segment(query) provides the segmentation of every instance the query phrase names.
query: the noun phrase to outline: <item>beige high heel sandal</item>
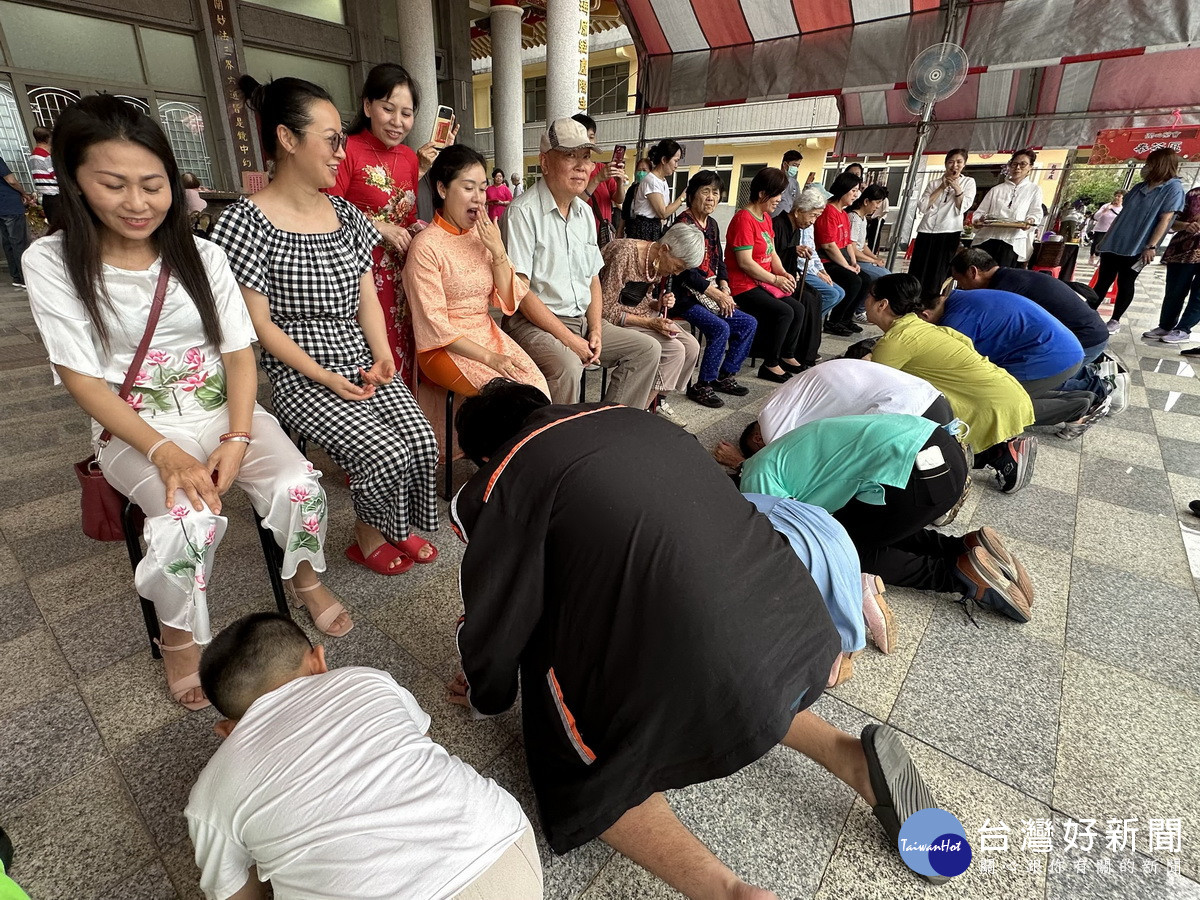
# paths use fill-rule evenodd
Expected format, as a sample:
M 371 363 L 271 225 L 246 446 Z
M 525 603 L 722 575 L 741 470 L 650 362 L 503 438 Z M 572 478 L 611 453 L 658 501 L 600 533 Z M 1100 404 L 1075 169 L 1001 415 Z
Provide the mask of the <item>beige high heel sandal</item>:
M 336 601 L 318 616 L 313 616 L 313 622 L 316 628 L 324 634 L 334 637 L 342 637 L 354 628 L 353 620 L 342 630 L 331 630 L 332 623 L 343 613 L 348 612 L 340 602 Z M 322 586 L 320 581 L 306 587 L 296 587 L 292 581 L 286 581 L 285 589 L 289 595 L 293 607 L 307 609 L 307 605 L 299 595 L 310 592 Z
M 198 671 L 174 681 L 168 680 L 168 688 L 173 699 L 188 710 L 195 711 L 209 707 L 212 702 L 205 696 L 200 701 L 185 702 L 181 699 L 193 689 L 202 687 Z M 175 645 L 166 645 L 159 638 L 155 638 L 154 643 L 162 653 L 168 652 L 186 650 L 196 645 L 194 640 L 190 640 L 186 643 Z

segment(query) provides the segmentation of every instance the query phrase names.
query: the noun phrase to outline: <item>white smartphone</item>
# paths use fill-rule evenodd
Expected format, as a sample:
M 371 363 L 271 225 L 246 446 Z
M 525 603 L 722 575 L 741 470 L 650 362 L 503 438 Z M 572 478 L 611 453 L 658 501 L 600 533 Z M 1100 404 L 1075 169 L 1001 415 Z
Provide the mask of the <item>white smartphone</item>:
M 432 131 L 431 142 L 438 150 L 445 148 L 450 141 L 451 125 L 454 115 L 452 108 L 440 105 L 437 111 L 437 117 Z

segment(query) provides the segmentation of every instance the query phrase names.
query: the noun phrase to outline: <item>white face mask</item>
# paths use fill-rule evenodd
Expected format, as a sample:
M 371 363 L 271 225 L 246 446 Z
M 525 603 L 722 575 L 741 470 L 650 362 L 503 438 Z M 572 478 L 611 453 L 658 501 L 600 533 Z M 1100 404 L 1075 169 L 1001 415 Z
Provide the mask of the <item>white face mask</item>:
M 787 170 L 788 177 L 793 178 L 797 177 L 798 171 L 798 166 L 790 166 Z

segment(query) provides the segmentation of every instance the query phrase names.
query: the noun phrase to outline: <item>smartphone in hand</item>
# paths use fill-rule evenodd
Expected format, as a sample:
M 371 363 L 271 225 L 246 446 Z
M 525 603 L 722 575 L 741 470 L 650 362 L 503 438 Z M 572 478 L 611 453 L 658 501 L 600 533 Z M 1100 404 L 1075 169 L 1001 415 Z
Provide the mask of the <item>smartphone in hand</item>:
M 626 152 L 626 145 L 616 145 L 614 149 L 610 165 L 615 166 L 623 164 Z
M 447 106 L 439 106 L 430 142 L 438 149 L 444 149 L 449 142 L 450 136 L 451 122 L 454 116 L 453 110 Z

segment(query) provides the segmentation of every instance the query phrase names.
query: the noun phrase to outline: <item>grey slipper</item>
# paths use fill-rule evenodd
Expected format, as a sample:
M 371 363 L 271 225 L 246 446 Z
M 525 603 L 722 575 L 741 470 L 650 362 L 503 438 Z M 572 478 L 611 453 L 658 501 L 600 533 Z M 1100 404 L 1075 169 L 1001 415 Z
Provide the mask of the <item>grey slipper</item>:
M 871 784 L 878 803 L 871 809 L 887 835 L 892 846 L 897 848 L 901 827 L 908 817 L 921 809 L 936 808 L 937 804 L 902 744 L 895 729 L 885 725 L 868 724 L 862 731 L 861 739 L 867 762 Z M 942 884 L 950 879 L 945 876 L 921 876 L 931 883 Z

